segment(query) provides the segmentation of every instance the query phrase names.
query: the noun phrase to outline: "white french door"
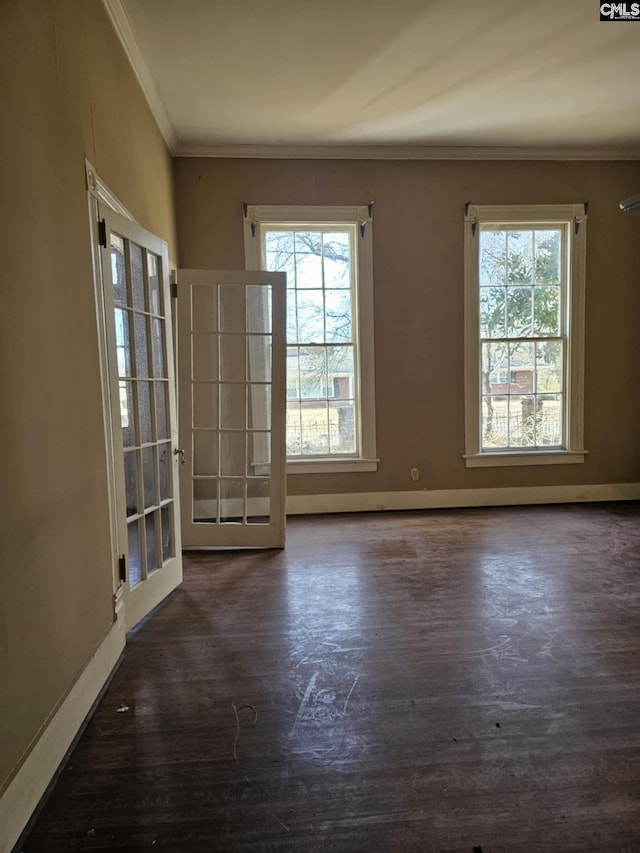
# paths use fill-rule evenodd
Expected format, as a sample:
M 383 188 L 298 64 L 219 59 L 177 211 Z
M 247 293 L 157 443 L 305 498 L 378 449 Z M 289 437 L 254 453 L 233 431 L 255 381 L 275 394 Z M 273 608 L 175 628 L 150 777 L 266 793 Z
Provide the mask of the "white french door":
M 101 204 L 98 215 L 104 222 L 101 260 L 107 342 L 114 456 L 118 537 L 126 630 L 131 628 L 182 581 L 182 568 L 176 446 L 177 428 L 171 304 L 166 243 Z
M 179 388 L 181 467 L 182 544 L 184 548 L 285 547 L 285 369 L 286 349 L 285 324 L 285 274 L 269 272 L 180 270 L 178 274 L 178 348 Z

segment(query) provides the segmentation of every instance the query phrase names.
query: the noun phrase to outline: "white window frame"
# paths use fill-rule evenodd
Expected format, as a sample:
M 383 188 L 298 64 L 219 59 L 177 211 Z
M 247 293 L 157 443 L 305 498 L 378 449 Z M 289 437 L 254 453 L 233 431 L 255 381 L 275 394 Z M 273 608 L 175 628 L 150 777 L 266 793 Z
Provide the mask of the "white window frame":
M 338 457 L 288 458 L 287 473 L 315 473 L 376 471 L 379 460 L 376 454 L 374 346 L 372 215 L 370 206 L 268 205 L 249 205 L 245 207 L 244 234 L 245 266 L 247 270 L 262 270 L 266 268 L 263 252 L 263 232 L 271 227 L 311 225 L 324 226 L 357 225 L 356 247 L 358 252 L 355 261 L 357 280 L 354 297 L 353 321 L 358 377 L 355 390 L 356 422 L 359 433 L 359 456 Z
M 587 206 L 581 203 L 556 205 L 465 205 L 464 223 L 465 345 L 465 462 L 467 467 L 516 466 L 583 463 L 586 452 L 584 445 L 584 369 L 585 277 Z M 566 352 L 565 363 L 564 430 L 563 447 L 550 449 L 482 450 L 481 437 L 481 362 L 479 293 L 479 237 L 482 224 L 509 227 L 516 225 L 564 225 L 568 241 L 566 285 L 568 290 L 565 301 L 566 313 L 561 331 L 565 341 Z

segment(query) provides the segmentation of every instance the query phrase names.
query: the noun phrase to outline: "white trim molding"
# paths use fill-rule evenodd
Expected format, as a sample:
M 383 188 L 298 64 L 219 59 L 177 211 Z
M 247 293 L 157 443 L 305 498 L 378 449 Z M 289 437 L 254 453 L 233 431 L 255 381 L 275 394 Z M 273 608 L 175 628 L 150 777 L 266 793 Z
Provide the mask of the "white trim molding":
M 85 158 L 85 170 L 86 186 L 88 193 L 100 202 L 104 203 L 115 212 L 138 224 L 134 217 L 112 192 L 99 176 L 90 161 Z
M 640 483 L 592 484 L 578 486 L 559 485 L 555 486 L 513 487 L 478 489 L 425 490 L 287 496 L 286 515 L 298 515 L 382 511 L 441 509 L 450 508 L 509 506 L 566 503 L 626 501 L 640 500 Z
M 439 146 L 409 146 L 347 145 L 291 145 L 235 144 L 201 145 L 179 144 L 174 153 L 177 158 L 257 159 L 380 160 L 425 160 L 564 161 L 635 161 L 640 159 L 640 146 L 630 147 L 612 147 L 600 146 L 567 148 L 563 147 Z
M 160 132 L 171 154 L 175 153 L 178 141 L 177 135 L 152 75 L 141 51 L 128 15 L 121 0 L 103 0 L 103 4 L 119 39 L 140 86 Z
M 575 452 L 559 450 L 553 450 L 529 453 L 520 453 L 511 451 L 494 453 L 486 452 L 464 456 L 466 467 L 503 467 L 539 465 L 572 464 L 584 463 L 586 451 Z
M 118 661 L 125 645 L 125 633 L 123 623 L 120 619 L 109 630 L 67 694 L 56 708 L 26 755 L 5 791 L 0 799 L 0 826 L 2 830 L 0 841 L 0 853 L 10 853 L 30 819 L 81 727 Z
M 286 466 L 287 475 L 319 473 L 373 472 L 377 471 L 380 460 L 379 458 L 362 458 L 348 457 L 344 459 L 336 457 L 330 458 L 288 459 Z

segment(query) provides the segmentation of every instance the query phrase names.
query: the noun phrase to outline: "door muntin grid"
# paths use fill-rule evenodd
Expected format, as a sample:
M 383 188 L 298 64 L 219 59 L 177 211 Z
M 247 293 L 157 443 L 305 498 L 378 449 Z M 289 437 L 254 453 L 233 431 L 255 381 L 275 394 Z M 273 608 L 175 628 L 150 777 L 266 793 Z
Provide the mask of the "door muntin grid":
M 192 517 L 194 524 L 241 525 L 269 525 L 272 516 L 271 449 L 272 356 L 271 285 L 216 284 L 191 285 L 191 303 L 192 481 Z
M 113 291 L 116 352 L 126 502 L 129 587 L 134 588 L 176 555 L 173 471 L 170 437 L 167 347 L 167 313 L 171 308 L 164 303 L 162 257 L 113 231 L 110 236 L 110 256 Z

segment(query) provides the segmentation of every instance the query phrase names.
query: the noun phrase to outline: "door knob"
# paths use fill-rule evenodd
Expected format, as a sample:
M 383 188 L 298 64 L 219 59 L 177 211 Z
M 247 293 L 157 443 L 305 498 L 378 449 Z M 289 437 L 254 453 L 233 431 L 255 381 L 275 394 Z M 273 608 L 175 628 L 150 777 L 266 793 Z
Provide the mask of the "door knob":
M 175 456 L 176 455 L 180 455 L 181 459 L 181 464 L 184 465 L 185 463 L 185 453 L 183 449 L 179 448 L 174 448 L 173 452 Z

